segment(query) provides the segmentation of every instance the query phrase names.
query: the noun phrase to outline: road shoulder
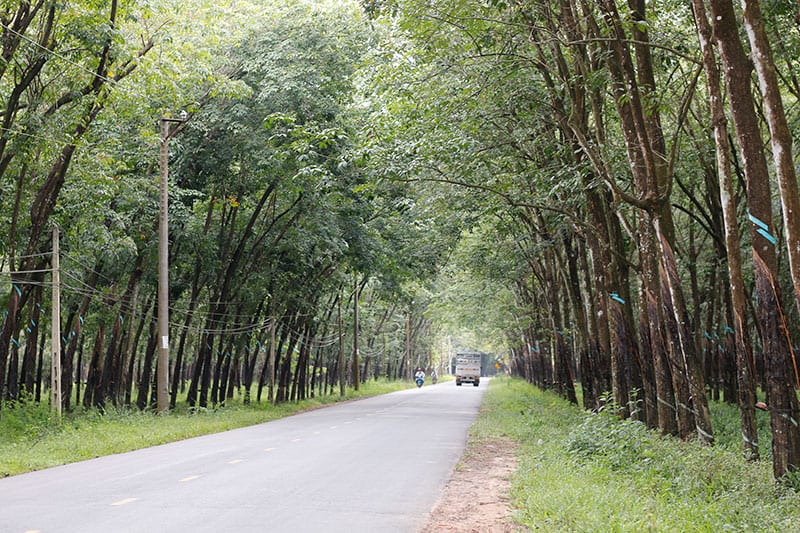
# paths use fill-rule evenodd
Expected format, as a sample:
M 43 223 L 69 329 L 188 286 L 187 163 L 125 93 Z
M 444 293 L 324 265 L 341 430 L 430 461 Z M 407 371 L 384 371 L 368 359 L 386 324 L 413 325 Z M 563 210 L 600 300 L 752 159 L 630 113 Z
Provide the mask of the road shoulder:
M 510 499 L 511 478 L 517 467 L 516 453 L 518 445 L 511 440 L 499 438 L 471 439 L 465 452 L 437 502 L 421 533 L 452 532 L 510 533 L 519 530 L 512 518 Z

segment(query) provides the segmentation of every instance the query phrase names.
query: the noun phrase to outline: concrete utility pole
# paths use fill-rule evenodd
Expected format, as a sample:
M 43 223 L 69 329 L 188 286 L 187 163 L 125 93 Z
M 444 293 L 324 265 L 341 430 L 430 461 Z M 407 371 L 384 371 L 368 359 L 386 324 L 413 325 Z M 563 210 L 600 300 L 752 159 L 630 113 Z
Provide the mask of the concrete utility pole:
M 341 287 L 338 302 L 338 337 L 338 345 L 339 349 L 338 354 L 338 360 L 337 369 L 339 381 L 340 396 L 344 397 L 346 392 L 346 374 L 344 348 L 344 337 L 342 313 L 342 300 Z
M 52 299 L 51 322 L 51 409 L 61 418 L 62 412 L 61 375 L 61 343 L 60 320 L 60 259 L 59 232 L 58 227 L 54 225 L 52 232 Z
M 410 340 L 411 336 L 411 316 L 410 311 L 406 315 L 405 340 L 405 353 L 404 357 L 408 366 L 404 369 L 409 376 L 414 376 L 415 370 L 410 367 L 411 359 L 411 344 Z
M 275 374 L 276 346 L 275 348 L 276 336 L 277 320 L 275 317 L 271 317 L 270 334 L 270 345 L 268 357 L 268 401 L 271 403 L 275 403 Z
M 157 376 L 157 413 L 167 413 L 169 406 L 169 344 L 168 259 L 168 142 L 177 130 L 171 129 L 171 124 L 183 124 L 186 120 L 185 116 L 179 119 L 161 117 L 160 122 L 160 194 L 159 227 L 158 272 L 158 339 Z
M 353 380 L 354 388 L 356 391 L 360 390 L 360 372 L 359 349 L 359 299 L 360 295 L 358 278 L 357 274 L 354 274 L 353 310 L 354 321 L 353 328 Z

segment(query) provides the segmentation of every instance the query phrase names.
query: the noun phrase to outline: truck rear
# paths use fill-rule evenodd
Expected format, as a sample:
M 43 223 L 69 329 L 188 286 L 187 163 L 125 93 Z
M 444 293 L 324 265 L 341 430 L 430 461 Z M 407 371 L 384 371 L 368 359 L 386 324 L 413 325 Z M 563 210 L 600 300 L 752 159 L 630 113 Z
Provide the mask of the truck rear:
M 455 371 L 456 385 L 460 386 L 464 383 L 472 383 L 475 387 L 479 386 L 481 373 L 481 353 L 460 353 L 456 355 L 456 366 Z

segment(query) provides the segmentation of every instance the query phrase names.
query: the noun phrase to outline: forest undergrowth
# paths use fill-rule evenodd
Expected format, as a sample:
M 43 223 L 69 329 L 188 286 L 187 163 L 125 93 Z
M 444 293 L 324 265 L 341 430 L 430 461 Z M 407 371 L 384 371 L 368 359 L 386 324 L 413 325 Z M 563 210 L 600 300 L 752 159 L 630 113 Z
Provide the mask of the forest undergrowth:
M 520 443 L 519 467 L 513 481 L 512 494 L 515 518 L 520 525 L 538 531 L 635 532 L 797 531 L 800 523 L 800 494 L 795 487 L 774 482 L 768 453 L 758 462 L 748 462 L 742 457 L 736 407 L 716 403 L 712 408 L 717 444 L 712 447 L 662 436 L 638 422 L 621 420 L 608 412 L 590 413 L 584 412 L 550 392 L 543 392 L 520 379 L 499 378 L 493 380 L 484 401 L 484 411 L 473 429 L 473 438 L 504 435 Z M 768 423 L 768 415 L 764 412 L 761 424 Z M 760 435 L 769 435 L 765 426 Z M 769 441 L 760 445 L 768 450 Z
M 108 408 L 102 412 L 97 409 L 79 409 L 58 419 L 51 413 L 47 404 L 21 401 L 5 404 L 0 412 L 0 478 L 13 475 L 112 454 L 125 452 L 207 434 L 215 433 L 266 422 L 337 402 L 387 393 L 415 386 L 409 381 L 369 380 L 356 391 L 348 386 L 344 398 L 337 394 L 320 396 L 298 402 L 283 403 L 274 405 L 268 402 L 243 404 L 238 394 L 223 407 L 203 409 L 192 409 L 179 405 L 167 415 L 158 415 L 151 411 L 140 411 L 134 408 Z

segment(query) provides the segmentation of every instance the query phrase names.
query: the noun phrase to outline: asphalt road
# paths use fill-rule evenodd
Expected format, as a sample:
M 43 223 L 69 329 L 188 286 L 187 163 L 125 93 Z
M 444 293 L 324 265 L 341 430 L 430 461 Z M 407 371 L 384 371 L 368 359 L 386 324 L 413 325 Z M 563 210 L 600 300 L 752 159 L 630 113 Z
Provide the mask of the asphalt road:
M 0 480 L 0 533 L 118 532 L 413 532 L 422 527 L 463 451 L 468 428 L 476 416 L 487 381 L 477 388 L 449 382 L 323 408 L 269 423 L 7 478 Z

